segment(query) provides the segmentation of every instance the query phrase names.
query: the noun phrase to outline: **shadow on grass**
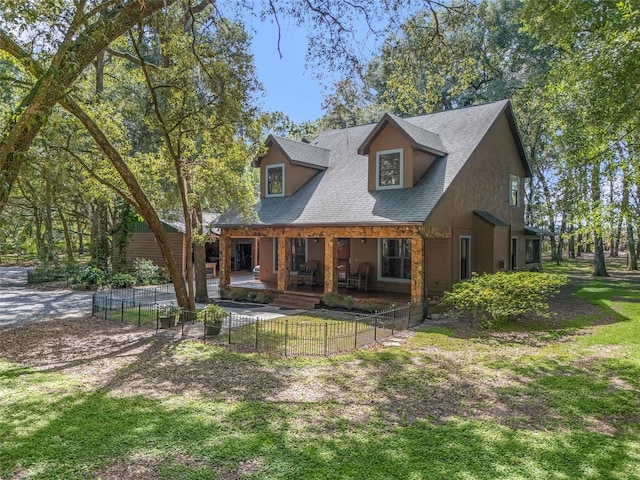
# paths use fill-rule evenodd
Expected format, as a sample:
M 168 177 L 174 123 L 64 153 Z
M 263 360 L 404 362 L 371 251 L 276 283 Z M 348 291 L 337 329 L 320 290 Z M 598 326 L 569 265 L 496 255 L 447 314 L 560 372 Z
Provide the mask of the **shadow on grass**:
M 179 400 L 161 401 L 143 397 L 117 398 L 103 392 L 63 396 L 54 402 L 13 401 L 14 416 L 2 428 L 0 475 L 10 476 L 19 472 L 25 478 L 83 478 L 96 476 L 106 469 L 124 477 L 141 458 L 152 468 L 158 478 L 211 478 L 211 469 L 221 478 L 241 478 L 240 471 L 255 478 L 288 479 L 306 478 L 325 479 L 360 478 L 375 479 L 494 478 L 585 478 L 614 478 L 622 475 L 633 476 L 640 473 L 632 437 L 613 436 L 571 428 L 537 432 L 517 430 L 490 422 L 453 419 L 437 424 L 421 421 L 392 429 L 380 430 L 375 422 L 357 431 L 347 424 L 331 434 L 320 435 L 299 429 L 295 424 L 313 405 L 281 405 L 251 402 L 232 404 Z M 40 419 L 36 424 L 24 425 L 20 420 L 23 413 Z M 548 392 L 565 391 L 565 385 L 545 384 Z M 577 399 L 566 403 L 566 407 L 585 411 Z M 121 471 L 113 470 L 119 461 Z

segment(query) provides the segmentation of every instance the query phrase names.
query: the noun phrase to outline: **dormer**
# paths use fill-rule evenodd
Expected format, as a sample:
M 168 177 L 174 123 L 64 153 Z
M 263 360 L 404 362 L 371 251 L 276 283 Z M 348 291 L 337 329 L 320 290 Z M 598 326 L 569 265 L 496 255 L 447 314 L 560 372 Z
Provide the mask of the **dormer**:
M 253 167 L 260 167 L 260 196 L 263 198 L 291 196 L 301 187 L 320 171 L 327 169 L 329 163 L 330 151 L 310 144 L 272 135 L 268 136 L 265 145 L 268 149 L 265 155 L 254 160 Z
M 368 191 L 385 190 L 413 187 L 437 158 L 447 153 L 438 134 L 417 126 L 391 114 L 385 114 L 357 150 L 359 154 L 368 156 Z

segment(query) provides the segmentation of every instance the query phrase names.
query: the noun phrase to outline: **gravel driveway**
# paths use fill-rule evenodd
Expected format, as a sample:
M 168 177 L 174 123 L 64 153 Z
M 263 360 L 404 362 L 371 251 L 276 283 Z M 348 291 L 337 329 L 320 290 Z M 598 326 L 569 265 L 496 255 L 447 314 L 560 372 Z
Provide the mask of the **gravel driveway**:
M 21 267 L 0 267 L 0 329 L 31 323 L 48 318 L 57 318 L 84 315 L 91 312 L 91 302 L 92 292 L 77 292 L 68 290 L 42 291 L 27 288 L 27 268 Z

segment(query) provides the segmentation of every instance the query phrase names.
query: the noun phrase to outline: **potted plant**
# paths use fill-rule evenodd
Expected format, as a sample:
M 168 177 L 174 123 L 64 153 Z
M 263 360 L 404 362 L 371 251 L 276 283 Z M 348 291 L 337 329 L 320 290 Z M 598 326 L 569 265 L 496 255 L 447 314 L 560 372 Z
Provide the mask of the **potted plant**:
M 224 318 L 228 316 L 228 314 L 221 306 L 214 304 L 208 304 L 203 309 L 198 312 L 198 321 L 204 324 L 206 333 L 206 336 L 215 336 L 220 334 Z
M 176 316 L 178 310 L 175 306 L 168 304 L 165 304 L 156 306 L 157 316 L 159 323 L 160 328 L 163 329 L 169 328 L 175 326 L 175 322 Z

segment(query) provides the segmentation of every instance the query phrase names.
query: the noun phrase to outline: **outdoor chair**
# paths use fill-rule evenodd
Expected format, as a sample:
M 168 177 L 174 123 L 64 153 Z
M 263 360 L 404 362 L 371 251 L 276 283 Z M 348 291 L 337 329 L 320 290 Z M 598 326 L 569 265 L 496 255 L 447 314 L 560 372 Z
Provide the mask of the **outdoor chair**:
M 358 266 L 357 272 L 353 274 L 349 274 L 347 278 L 347 288 L 355 287 L 358 291 L 364 290 L 368 290 L 368 278 L 370 270 L 370 264 L 364 263 Z
M 347 279 L 348 275 L 347 271 L 348 265 L 339 265 L 337 268 L 337 278 L 338 286 L 342 286 L 346 287 L 347 285 Z
M 298 285 L 303 285 L 308 283 L 310 286 L 318 284 L 317 274 L 318 266 L 318 261 L 312 260 L 308 262 L 303 264 L 298 272 Z

